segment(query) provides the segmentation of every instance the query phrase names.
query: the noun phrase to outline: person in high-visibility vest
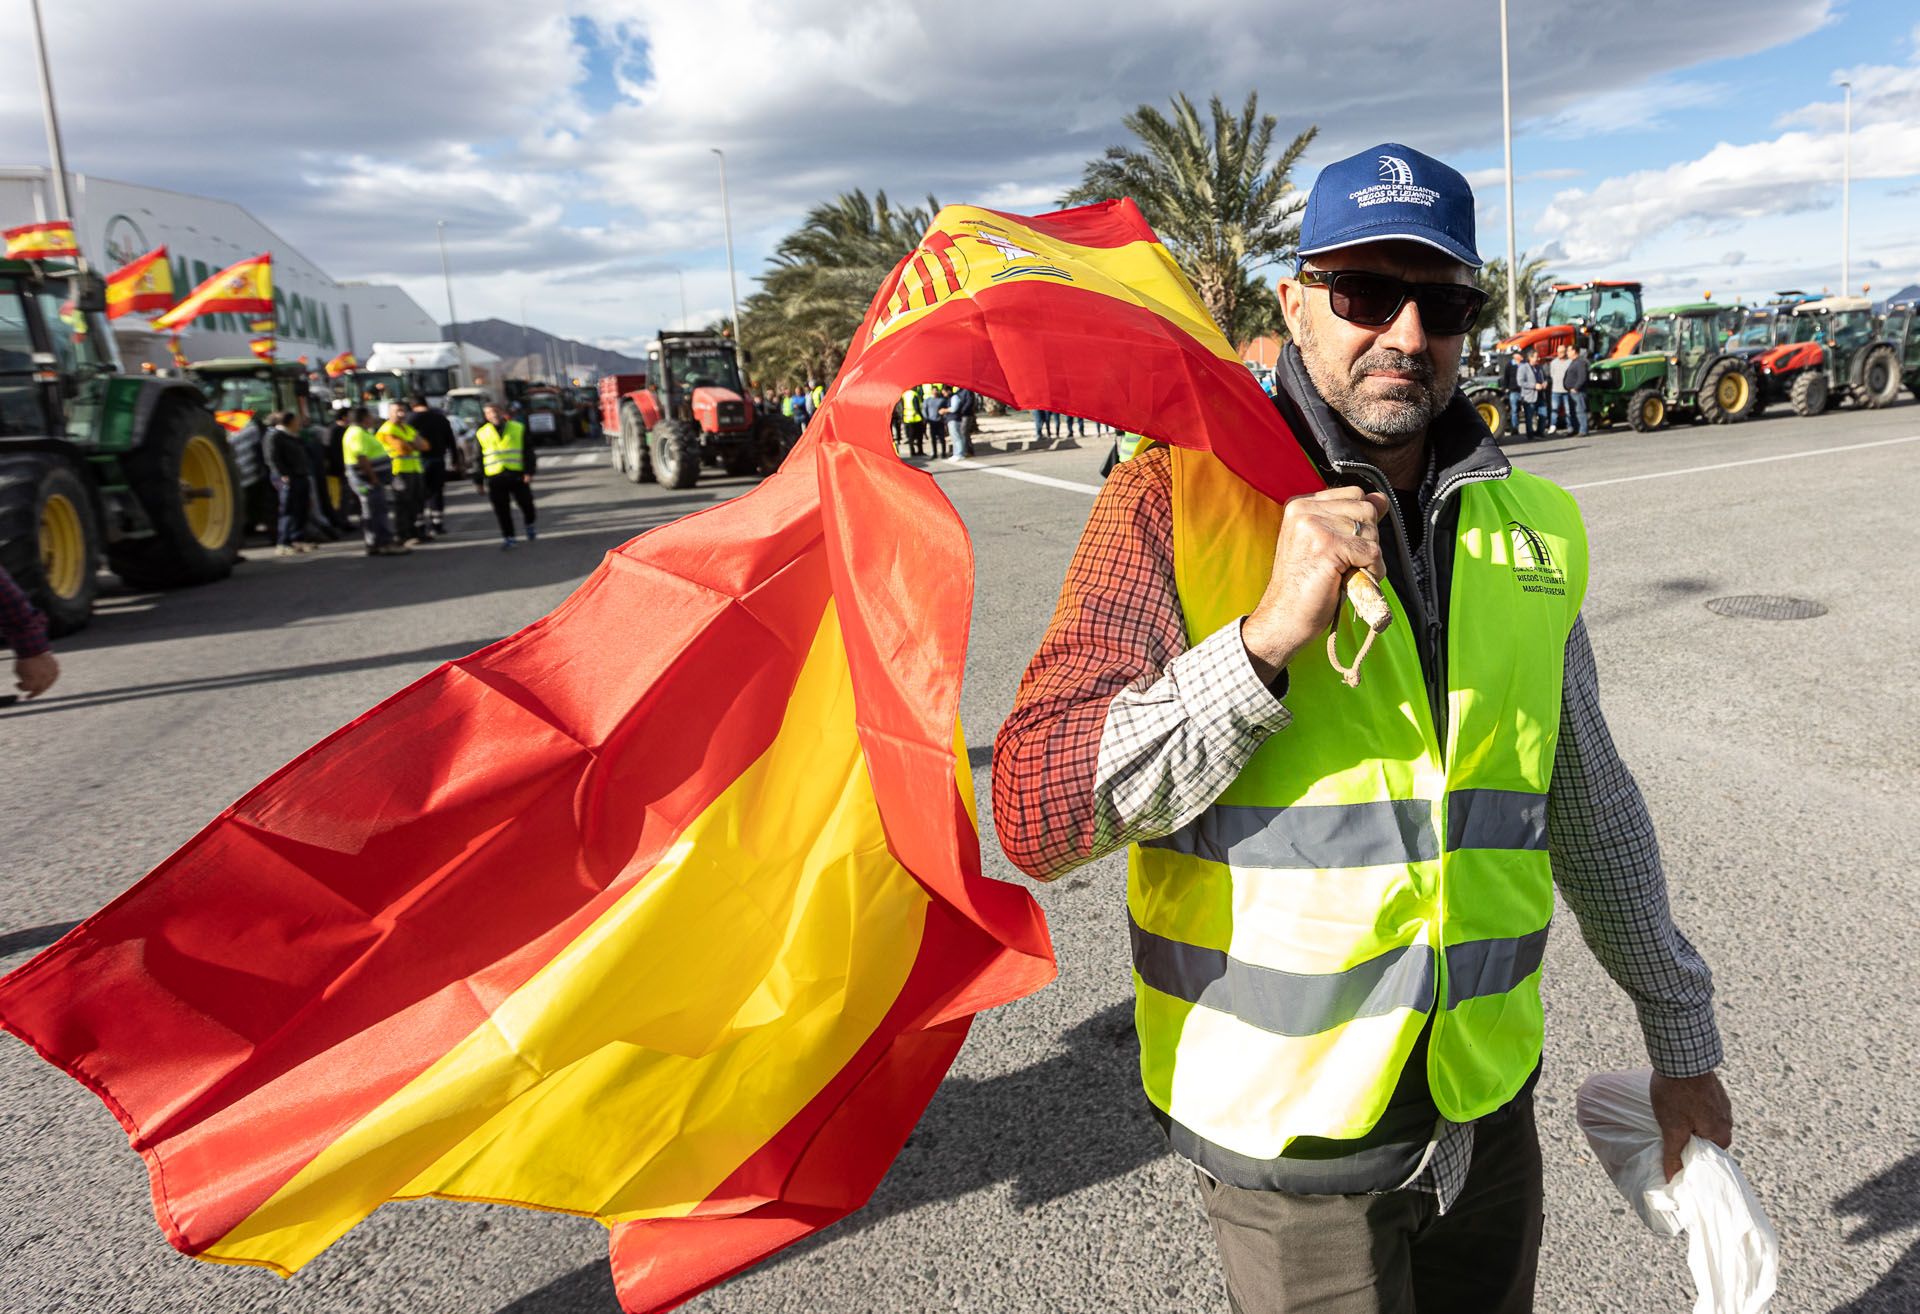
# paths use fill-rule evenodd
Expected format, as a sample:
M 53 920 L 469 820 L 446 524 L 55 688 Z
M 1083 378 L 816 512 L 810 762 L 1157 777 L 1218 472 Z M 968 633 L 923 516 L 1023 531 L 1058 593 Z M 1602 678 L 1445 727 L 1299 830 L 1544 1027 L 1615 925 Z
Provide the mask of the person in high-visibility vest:
M 430 448 L 427 440 L 407 422 L 407 406 L 401 401 L 388 402 L 386 422 L 380 426 L 375 435 L 386 449 L 391 459 L 395 514 L 398 524 L 398 533 L 405 547 L 417 546 L 430 534 L 420 521 L 425 504 L 424 465 L 423 454 Z
M 508 418 L 502 407 L 490 403 L 485 408 L 485 422 L 476 432 L 482 476 L 502 537 L 502 549 L 512 549 L 516 544 L 511 504 L 518 504 L 528 542 L 537 539 L 535 503 L 530 485 L 535 465 L 535 449 L 526 443 L 524 425 Z
M 926 426 L 921 407 L 921 395 L 918 387 L 906 389 L 901 398 L 901 413 L 902 429 L 908 445 L 909 455 L 924 456 Z
M 390 519 L 390 488 L 392 481 L 392 460 L 387 447 L 373 432 L 371 411 L 366 406 L 356 405 L 347 411 L 348 423 L 341 440 L 344 477 L 361 504 L 361 522 L 366 554 L 370 556 L 402 554 L 410 550 L 395 542 Z
M 1510 463 L 1454 384 L 1465 340 L 1488 297 L 1475 286 L 1474 196 L 1459 171 L 1389 142 L 1327 166 L 1307 194 L 1295 270 L 1277 284 L 1291 343 L 1280 357 L 1275 405 L 1306 455 L 1340 484 L 1280 503 L 1209 451 L 1152 444 L 1118 467 L 1098 496 L 1057 607 L 993 751 L 993 826 L 1015 866 L 1046 880 L 1125 847 L 1141 1087 L 1173 1150 L 1193 1165 L 1238 1314 L 1437 1310 L 1514 1314 L 1532 1310 L 1545 1200 L 1532 1097 L 1544 1047 L 1541 968 L 1557 888 L 1601 962 L 1632 999 L 1652 1067 L 1651 1100 L 1670 1177 L 1692 1135 L 1729 1145 L 1732 1107 L 1713 1070 L 1723 1058 L 1706 964 L 1673 923 L 1652 818 L 1608 732 L 1581 610 L 1590 564 L 1580 508 L 1563 489 Z M 1398 614 L 1380 629 L 1342 598 L 1378 580 Z
M 808 392 L 808 406 L 810 414 L 817 413 L 824 398 L 824 386 L 815 381 Z

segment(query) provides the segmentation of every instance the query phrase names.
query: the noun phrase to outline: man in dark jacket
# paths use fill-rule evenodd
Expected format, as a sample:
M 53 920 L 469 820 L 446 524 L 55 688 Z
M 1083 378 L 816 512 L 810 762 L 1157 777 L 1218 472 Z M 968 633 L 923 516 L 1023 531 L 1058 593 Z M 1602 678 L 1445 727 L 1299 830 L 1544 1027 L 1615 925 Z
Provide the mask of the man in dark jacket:
M 1564 382 L 1570 417 L 1579 435 L 1585 436 L 1589 431 L 1586 391 L 1590 375 L 1590 367 L 1584 349 L 1577 344 L 1570 348 L 1571 354 L 1565 373 Z
M 457 474 L 460 454 L 450 422 L 444 413 L 428 405 L 424 398 L 416 395 L 409 398 L 410 423 L 421 436 L 427 439 L 429 446 L 424 456 L 424 500 L 423 515 L 431 532 L 436 535 L 445 534 L 445 485 L 450 469 Z
M 947 418 L 947 426 L 950 445 L 949 461 L 958 461 L 972 456 L 969 432 L 977 403 L 975 395 L 967 388 L 955 388 L 946 400 L 944 411 Z
M 262 451 L 278 500 L 276 556 L 290 556 L 313 550 L 316 546 L 299 538 L 308 517 L 310 468 L 304 441 L 291 430 L 294 418 L 290 412 L 280 411 L 268 416 Z

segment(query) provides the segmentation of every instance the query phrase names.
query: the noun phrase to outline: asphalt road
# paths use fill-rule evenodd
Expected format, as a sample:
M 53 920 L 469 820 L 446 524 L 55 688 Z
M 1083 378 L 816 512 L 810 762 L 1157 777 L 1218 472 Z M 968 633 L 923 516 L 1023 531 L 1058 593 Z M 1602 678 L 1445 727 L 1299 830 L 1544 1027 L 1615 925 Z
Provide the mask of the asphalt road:
M 1781 1311 L 1909 1311 L 1920 1307 L 1920 975 L 1913 970 L 1920 890 L 1913 790 L 1920 781 L 1920 622 L 1912 602 L 1920 405 L 1882 412 L 1550 440 L 1509 448 L 1518 461 L 1575 489 L 1590 525 L 1594 573 L 1586 609 L 1614 731 L 1659 820 L 1678 919 L 1715 968 L 1741 1159 L 1782 1238 Z M 55 697 L 0 713 L 0 969 L 10 968 L 145 872 L 248 786 L 332 728 L 434 666 L 520 627 L 559 602 L 605 551 L 636 532 L 746 488 L 724 479 L 683 494 L 632 488 L 602 466 L 551 467 L 540 479 L 541 542 L 502 554 L 478 499 L 459 493 L 454 540 L 396 560 L 367 560 L 347 546 L 288 561 L 257 550 L 229 583 L 176 595 L 110 595 L 94 628 L 60 646 L 65 674 Z M 1058 983 L 983 1019 L 917 1133 L 866 1211 L 692 1304 L 699 1311 L 1224 1311 L 1227 1305 L 1189 1174 L 1166 1152 L 1138 1094 L 1130 1026 L 1122 861 L 1114 857 L 1040 891 L 1061 961 Z M 41 1311 L 471 1311 L 542 1314 L 615 1309 L 600 1229 L 575 1219 L 441 1201 L 389 1206 L 292 1281 L 182 1259 L 153 1225 L 144 1170 L 99 1102 L 8 1039 L 0 1050 L 0 1308 Z M 1542 1311 L 1679 1311 L 1691 1306 L 1682 1244 L 1652 1237 L 1616 1197 L 1573 1124 L 1572 1093 L 1586 1073 L 1644 1063 L 1631 1010 L 1562 916 L 1548 954 L 1548 1054 L 1539 1093 L 1549 1212 L 1539 1286 Z M 929 465 L 976 539 L 979 587 L 963 711 L 984 810 L 987 756 L 1087 511 L 1104 443 L 1076 451 L 985 457 L 976 468 Z M 1703 604 L 1750 593 L 1818 601 L 1826 615 L 1792 623 L 1724 618 Z M 989 872 L 1012 877 L 988 837 Z

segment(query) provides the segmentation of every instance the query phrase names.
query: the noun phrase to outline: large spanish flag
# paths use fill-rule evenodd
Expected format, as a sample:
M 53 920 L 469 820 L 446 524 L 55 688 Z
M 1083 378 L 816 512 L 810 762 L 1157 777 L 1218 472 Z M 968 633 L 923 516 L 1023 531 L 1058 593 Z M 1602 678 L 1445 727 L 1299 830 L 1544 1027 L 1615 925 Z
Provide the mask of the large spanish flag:
M 5 239 L 4 255 L 6 259 L 35 260 L 78 257 L 80 253 L 72 225 L 64 220 L 25 225 L 9 229 L 0 234 Z
M 887 414 L 902 389 L 929 378 L 1215 450 L 1276 495 L 1314 486 L 1312 472 L 1131 203 L 1115 202 L 1033 219 L 954 206 L 881 289 L 819 416 L 778 472 L 749 493 L 623 544 L 549 617 L 402 690 L 268 778 L 118 900 L 0 984 L 0 1022 L 102 1096 L 147 1161 L 160 1224 L 186 1254 L 292 1273 L 388 1199 L 434 1195 L 580 1213 L 609 1225 L 616 1286 L 628 1311 L 663 1310 L 860 1206 L 878 1182 L 948 1068 L 976 1012 L 1039 988 L 1054 972 L 1043 921 L 1025 890 L 984 878 L 957 705 L 973 591 L 970 546 L 960 519 L 928 474 L 894 455 Z
M 269 252 L 239 261 L 207 278 L 176 306 L 152 321 L 156 329 L 179 329 L 204 314 L 229 313 L 249 315 L 274 313 L 271 252 Z
M 169 310 L 174 305 L 174 288 L 165 245 L 136 258 L 106 278 L 107 319 L 117 319 L 127 314 Z

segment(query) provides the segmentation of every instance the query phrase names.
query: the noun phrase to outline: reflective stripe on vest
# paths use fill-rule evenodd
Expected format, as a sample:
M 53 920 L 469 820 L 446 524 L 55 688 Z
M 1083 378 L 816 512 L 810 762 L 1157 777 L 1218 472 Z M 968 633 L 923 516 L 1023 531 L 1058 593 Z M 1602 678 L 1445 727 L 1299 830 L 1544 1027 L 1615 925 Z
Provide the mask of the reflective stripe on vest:
M 1138 454 L 1147 441 L 1142 435 L 1123 432 L 1117 441 L 1118 460 L 1123 462 L 1131 459 Z
M 420 453 L 412 449 L 411 444 L 417 436 L 417 431 L 407 424 L 390 420 L 381 425 L 375 436 L 383 443 L 392 460 L 392 469 L 395 474 L 423 473 L 424 465 Z
M 343 457 L 350 471 L 362 463 L 370 466 L 376 478 L 391 474 L 392 462 L 386 448 L 373 433 L 362 426 L 354 425 L 347 429 L 342 439 Z
M 1274 1162 L 1297 1137 L 1354 1139 L 1373 1129 L 1430 1014 L 1426 1084 L 1445 1117 L 1468 1122 L 1508 1103 L 1538 1064 L 1542 1036 L 1539 977 L 1552 907 L 1545 806 L 1558 730 L 1565 641 L 1578 612 L 1586 578 L 1585 534 L 1572 499 L 1546 481 L 1520 471 L 1463 487 L 1451 588 L 1446 743 L 1439 743 L 1407 611 L 1373 645 L 1358 689 L 1347 688 L 1315 648 L 1289 667 L 1290 726 L 1271 737 L 1214 804 L 1179 831 L 1130 850 L 1129 896 L 1143 1083 L 1181 1152 L 1221 1180 L 1258 1189 L 1277 1179 Z M 1252 610 L 1267 583 L 1282 510 L 1205 454 L 1173 449 L 1175 576 L 1190 640 L 1196 643 Z M 1358 624 L 1343 606 L 1339 624 L 1342 653 L 1358 647 Z
M 507 472 L 522 472 L 524 468 L 524 426 L 516 421 L 507 421 L 504 434 L 491 423 L 484 424 L 475 435 L 482 457 L 483 475 L 488 477 Z
M 920 401 L 920 393 L 916 387 L 905 391 L 902 396 L 902 423 L 915 423 L 922 422 L 923 418 Z

